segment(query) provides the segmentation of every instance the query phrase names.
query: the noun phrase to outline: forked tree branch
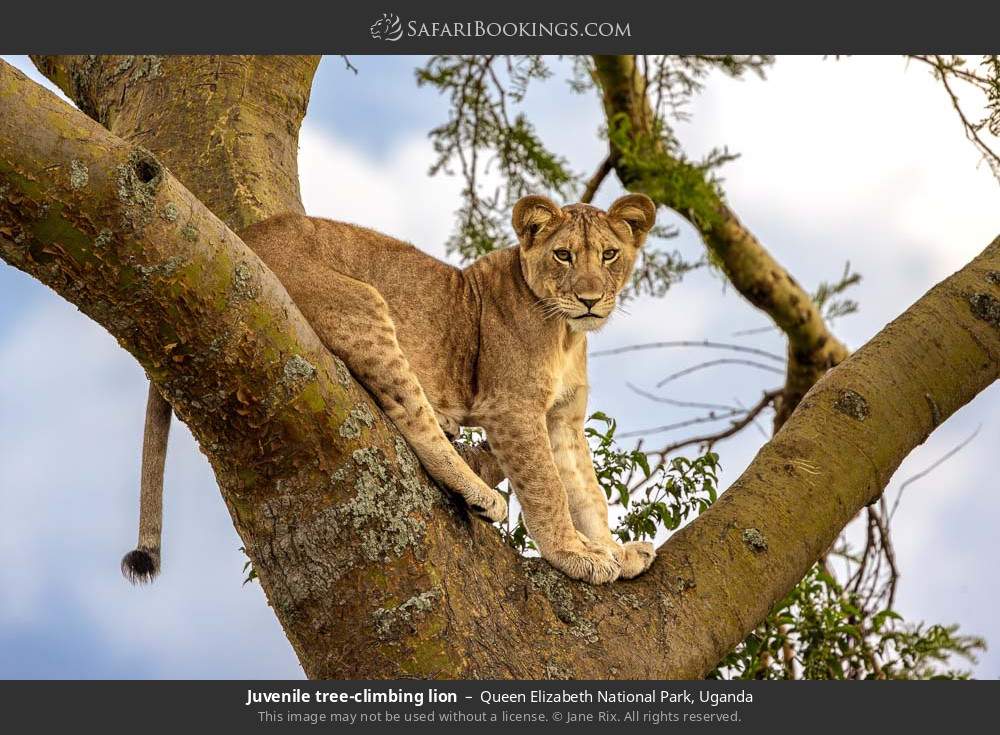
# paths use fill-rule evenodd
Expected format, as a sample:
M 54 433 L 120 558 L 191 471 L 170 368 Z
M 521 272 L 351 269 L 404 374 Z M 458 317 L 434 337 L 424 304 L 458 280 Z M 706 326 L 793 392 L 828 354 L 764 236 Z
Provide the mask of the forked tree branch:
M 0 64 L 0 257 L 50 286 L 114 334 L 165 391 L 205 451 L 266 593 L 308 675 L 315 677 L 472 677 L 689 678 L 704 675 L 753 628 L 818 558 L 858 509 L 878 496 L 903 457 L 941 422 L 996 379 L 1000 368 L 1000 238 L 958 273 L 939 284 L 813 389 L 790 420 L 714 506 L 668 540 L 650 571 L 636 580 L 598 588 L 568 581 L 539 560 L 518 558 L 491 528 L 471 522 L 428 482 L 411 454 L 368 399 L 317 339 L 277 281 L 251 252 L 150 154 L 119 139 L 5 65 Z

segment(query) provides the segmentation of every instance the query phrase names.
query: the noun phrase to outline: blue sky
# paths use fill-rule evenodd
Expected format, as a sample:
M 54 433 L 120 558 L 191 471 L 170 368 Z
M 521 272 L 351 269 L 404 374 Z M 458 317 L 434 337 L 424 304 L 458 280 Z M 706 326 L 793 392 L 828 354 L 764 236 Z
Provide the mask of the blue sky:
M 242 586 L 240 545 L 207 463 L 184 426 L 174 423 L 166 474 L 164 572 L 154 585 L 137 589 L 122 581 L 117 561 L 134 542 L 140 447 L 146 384 L 143 372 L 110 336 L 49 290 L 9 266 L 0 269 L 0 677 L 108 678 L 301 677 L 302 673 L 257 584 Z M 836 333 L 857 348 L 937 281 L 958 269 L 1000 232 L 1000 189 L 963 136 L 945 97 L 924 71 L 890 58 L 779 58 L 767 82 L 712 79 L 678 134 L 692 156 L 724 143 L 742 156 L 723 171 L 727 195 L 735 211 L 806 288 L 837 278 L 846 260 L 866 278 L 853 294 L 862 311 L 835 323 Z M 355 56 L 356 76 L 331 56 L 320 67 L 301 141 L 300 166 L 304 201 L 310 213 L 372 226 L 442 256 L 461 188 L 458 180 L 426 177 L 433 155 L 425 133 L 444 118 L 446 102 L 430 89 L 417 89 L 412 77 L 419 58 Z M 893 526 L 902 577 L 898 608 L 910 618 L 959 623 L 995 644 L 975 671 L 981 678 L 1000 676 L 1000 626 L 996 570 L 1000 505 L 993 454 L 1000 441 L 996 385 L 946 423 L 910 456 L 890 485 L 890 492 L 982 426 L 974 443 L 908 491 Z M 652 340 L 728 338 L 735 332 L 768 324 L 716 276 L 705 270 L 692 273 L 662 300 L 640 299 L 591 341 L 593 350 Z M 641 359 L 602 358 L 591 361 L 592 406 L 617 416 L 623 431 L 670 423 L 690 414 L 648 402 L 626 389 L 626 381 L 650 389 L 660 377 L 701 360 L 696 351 L 643 352 Z M 598 99 L 568 91 L 564 63 L 554 60 L 555 78 L 530 90 L 525 105 L 545 141 L 587 175 L 604 155 Z M 767 373 L 722 368 L 692 375 L 665 396 L 752 402 L 778 378 Z M 741 472 L 764 440 L 763 432 L 748 430 L 721 447 L 724 487 Z M 703 250 L 694 233 L 669 212 L 659 222 L 678 224 L 680 236 L 664 245 L 697 259 Z M 766 332 L 736 340 L 780 352 L 781 336 Z M 609 179 L 597 200 L 605 205 L 622 191 Z M 26 57 L 3 57 L 40 81 Z M 650 446 L 676 437 L 670 433 L 647 438 Z

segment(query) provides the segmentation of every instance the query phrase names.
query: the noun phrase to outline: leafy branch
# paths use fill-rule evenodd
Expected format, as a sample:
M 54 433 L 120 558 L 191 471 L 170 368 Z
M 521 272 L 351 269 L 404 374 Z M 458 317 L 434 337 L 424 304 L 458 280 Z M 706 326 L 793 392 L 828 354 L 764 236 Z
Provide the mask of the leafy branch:
M 446 246 L 449 252 L 456 252 L 467 261 L 511 243 L 507 222 L 508 212 L 515 201 L 526 194 L 545 192 L 567 197 L 575 190 L 579 177 L 569 170 L 567 161 L 547 148 L 524 113 L 514 110 L 524 99 L 531 81 L 547 79 L 551 73 L 541 56 L 437 55 L 416 72 L 418 86 L 431 86 L 450 99 L 449 119 L 429 132 L 437 158 L 429 171 L 432 176 L 442 172 L 452 175 L 455 164 L 464 183 L 462 205 L 458 211 L 458 227 Z

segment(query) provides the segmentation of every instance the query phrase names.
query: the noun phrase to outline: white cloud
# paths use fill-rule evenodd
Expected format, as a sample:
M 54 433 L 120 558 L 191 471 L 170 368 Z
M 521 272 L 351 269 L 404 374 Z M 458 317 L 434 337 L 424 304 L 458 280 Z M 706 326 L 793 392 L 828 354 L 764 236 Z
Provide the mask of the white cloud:
M 414 243 L 423 250 L 440 258 L 445 258 L 445 244 L 453 229 L 454 221 L 452 216 L 460 201 L 461 182 L 456 178 L 444 176 L 428 178 L 427 172 L 434 159 L 430 144 L 422 135 L 415 134 L 396 144 L 391 152 L 382 152 L 378 159 L 367 157 L 350 144 L 316 127 L 307 119 L 302 131 L 299 160 L 300 180 L 304 205 L 309 215 L 356 223 Z

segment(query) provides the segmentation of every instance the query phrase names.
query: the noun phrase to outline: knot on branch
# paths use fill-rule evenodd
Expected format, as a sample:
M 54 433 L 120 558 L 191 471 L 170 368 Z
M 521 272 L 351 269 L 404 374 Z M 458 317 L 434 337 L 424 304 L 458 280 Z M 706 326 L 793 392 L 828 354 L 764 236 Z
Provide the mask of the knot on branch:
M 834 408 L 839 412 L 852 418 L 859 421 L 864 421 L 870 416 L 870 410 L 866 399 L 858 393 L 849 389 L 843 389 L 840 393 L 834 404 Z
M 974 293 L 969 298 L 969 302 L 973 315 L 977 318 L 986 322 L 995 328 L 1000 329 L 1000 301 L 991 295 L 984 293 Z
M 124 162 L 117 167 L 117 196 L 123 207 L 124 224 L 136 232 L 140 231 L 152 218 L 156 193 L 164 178 L 164 168 L 152 153 L 142 147 L 135 147 Z

